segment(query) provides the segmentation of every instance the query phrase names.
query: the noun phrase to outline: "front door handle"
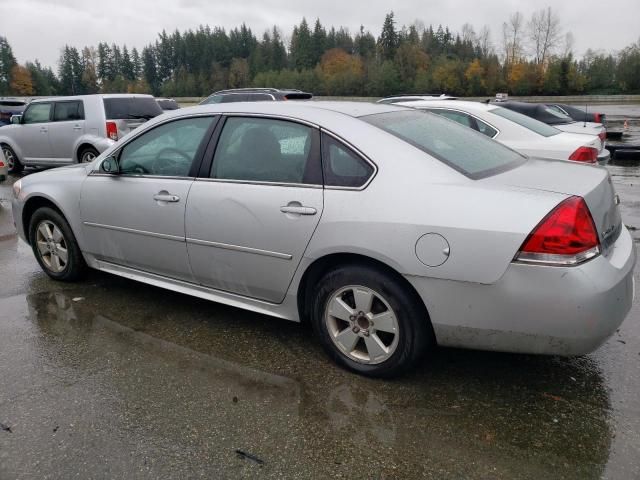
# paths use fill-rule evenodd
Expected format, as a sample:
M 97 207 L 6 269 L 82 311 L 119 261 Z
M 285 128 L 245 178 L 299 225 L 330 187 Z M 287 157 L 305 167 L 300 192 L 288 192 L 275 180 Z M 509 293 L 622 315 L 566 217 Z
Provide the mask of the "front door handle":
M 179 202 L 180 198 L 179 196 L 166 193 L 158 193 L 153 196 L 153 199 L 157 201 L 166 202 Z
M 40 133 L 47 133 L 48 131 L 49 130 L 45 127 L 41 127 L 40 131 L 42 132 Z
M 73 130 L 82 130 L 82 127 L 78 125 L 75 125 L 73 128 Z
M 303 206 L 293 205 L 288 205 L 280 207 L 280 212 L 289 214 L 308 215 L 315 215 L 317 212 L 316 208 Z

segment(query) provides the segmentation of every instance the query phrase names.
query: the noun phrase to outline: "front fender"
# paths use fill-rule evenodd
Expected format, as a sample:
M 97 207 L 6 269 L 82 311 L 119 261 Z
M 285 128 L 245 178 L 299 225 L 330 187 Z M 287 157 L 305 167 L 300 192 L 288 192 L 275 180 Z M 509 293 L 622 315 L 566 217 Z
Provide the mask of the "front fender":
M 6 134 L 0 134 L 0 144 L 5 144 L 9 146 L 20 160 L 23 158 L 23 151 L 12 138 L 5 133 L 0 130 L 1 132 Z M 3 129 L 10 129 L 12 125 L 8 125 L 3 127 Z

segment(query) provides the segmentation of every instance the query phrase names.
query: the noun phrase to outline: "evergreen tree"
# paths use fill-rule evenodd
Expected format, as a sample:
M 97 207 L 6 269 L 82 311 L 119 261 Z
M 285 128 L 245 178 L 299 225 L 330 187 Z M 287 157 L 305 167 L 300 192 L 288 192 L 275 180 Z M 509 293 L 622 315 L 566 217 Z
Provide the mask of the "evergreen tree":
M 392 60 L 398 47 L 398 34 L 395 28 L 394 16 L 393 12 L 386 15 L 381 34 L 378 40 L 378 45 L 382 59 L 387 60 Z
M 5 37 L 0 36 L 0 95 L 8 95 L 10 88 L 11 71 L 16 64 L 16 60 L 11 47 Z

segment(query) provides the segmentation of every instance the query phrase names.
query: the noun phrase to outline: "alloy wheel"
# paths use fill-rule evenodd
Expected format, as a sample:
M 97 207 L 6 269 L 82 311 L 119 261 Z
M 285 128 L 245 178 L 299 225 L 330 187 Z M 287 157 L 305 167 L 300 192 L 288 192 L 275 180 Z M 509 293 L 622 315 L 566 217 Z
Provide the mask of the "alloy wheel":
M 330 337 L 336 347 L 351 360 L 364 364 L 379 364 L 389 359 L 397 348 L 399 336 L 399 324 L 395 313 L 385 298 L 379 293 L 367 287 L 353 285 L 341 288 L 330 296 L 325 309 L 324 320 Z
M 44 220 L 38 226 L 36 230 L 36 243 L 38 251 L 43 262 L 48 269 L 55 273 L 60 273 L 65 269 L 68 263 L 68 252 L 67 243 L 61 230 L 52 222 L 48 220 Z
M 12 171 L 14 167 L 15 161 L 14 157 L 13 152 L 8 149 L 4 148 L 3 147 L 2 151 L 6 160 L 9 171 Z
M 96 156 L 93 151 L 87 151 L 85 152 L 84 152 L 81 159 L 83 163 L 89 163 L 93 161 L 96 157 Z

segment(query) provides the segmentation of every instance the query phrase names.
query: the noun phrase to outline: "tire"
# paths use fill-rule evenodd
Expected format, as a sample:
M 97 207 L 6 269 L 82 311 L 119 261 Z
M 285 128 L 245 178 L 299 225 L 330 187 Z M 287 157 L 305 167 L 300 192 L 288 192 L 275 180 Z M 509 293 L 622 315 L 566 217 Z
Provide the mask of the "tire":
M 61 281 L 74 281 L 79 279 L 85 274 L 87 267 L 74 235 L 68 223 L 58 211 L 48 207 L 40 207 L 32 216 L 29 226 L 29 237 L 33 252 L 42 269 L 53 279 Z M 62 251 L 66 251 L 66 262 L 64 256 Z M 58 261 L 53 257 L 58 257 Z
M 311 316 L 313 328 L 328 355 L 340 365 L 359 374 L 374 377 L 393 377 L 410 369 L 429 350 L 435 345 L 435 339 L 427 311 L 420 299 L 397 278 L 380 268 L 355 264 L 342 266 L 325 274 L 315 287 L 317 294 L 313 301 Z M 371 305 L 367 312 L 363 305 Z M 383 344 L 384 350 L 375 345 Z M 346 310 L 340 305 L 346 305 Z
M 1 148 L 7 162 L 8 168 L 8 173 L 13 174 L 20 173 L 25 167 L 21 164 L 12 148 L 5 144 L 2 144 Z
M 99 154 L 99 153 L 95 148 L 91 147 L 85 147 L 79 154 L 79 162 L 82 163 L 88 163 L 94 160 Z

